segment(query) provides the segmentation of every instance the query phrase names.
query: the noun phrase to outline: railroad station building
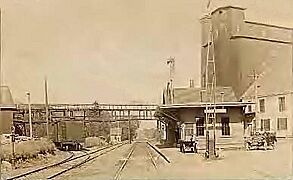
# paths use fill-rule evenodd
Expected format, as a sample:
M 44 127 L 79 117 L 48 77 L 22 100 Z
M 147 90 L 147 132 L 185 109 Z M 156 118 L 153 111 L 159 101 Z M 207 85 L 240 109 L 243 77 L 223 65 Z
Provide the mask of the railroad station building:
M 221 113 L 217 115 L 216 123 L 217 135 L 217 142 L 243 142 L 243 138 L 253 129 L 259 130 L 274 131 L 277 133 L 277 137 L 293 137 L 293 49 L 292 45 L 293 39 L 293 29 L 286 27 L 251 21 L 245 19 L 245 8 L 230 6 L 226 6 L 217 8 L 211 12 L 211 16 L 203 16 L 200 20 L 202 29 L 201 52 L 201 88 L 174 88 L 171 90 L 168 86 L 164 91 L 163 100 L 163 104 L 158 111 L 159 116 L 166 126 L 166 142 L 170 144 L 176 142 L 180 133 L 180 124 L 184 122 L 191 122 L 195 123 L 193 133 L 199 136 L 205 136 L 203 128 L 204 124 L 205 92 L 204 92 L 206 81 L 206 69 L 208 46 L 208 36 L 212 22 L 212 31 L 214 47 L 210 52 L 210 56 L 214 56 L 217 82 L 216 95 L 216 107 L 226 109 L 226 113 Z
M 13 113 L 16 109 L 16 107 L 13 100 L 11 92 L 8 86 L 1 86 L 0 89 L 1 92 L 0 97 L 0 130 L 2 134 L 9 134 L 11 133 L 11 129 L 13 122 Z
M 215 48 L 214 53 L 216 69 L 217 86 L 232 87 L 237 101 L 253 102 L 257 99 L 256 103 L 257 107 L 256 120 L 254 124 L 258 130 L 271 130 L 276 132 L 278 137 L 293 137 L 293 131 L 293 61 L 293 50 L 292 46 L 293 36 L 293 32 L 292 28 L 250 21 L 245 18 L 245 9 L 240 7 L 227 6 L 225 7 L 220 7 L 214 10 L 211 18 L 204 16 L 200 21 L 202 25 L 202 40 L 201 44 L 202 48 L 201 55 L 201 86 L 205 87 L 205 71 L 207 51 L 207 41 L 210 24 L 211 22 L 214 30 L 212 30 Z M 251 106 L 249 109 L 254 112 L 255 108 Z
M 204 147 L 206 142 L 205 116 L 206 94 L 203 88 L 186 87 L 188 88 L 173 88 L 174 94 L 173 104 L 169 100 L 170 93 L 166 93 L 168 89 L 164 90 L 164 94 L 163 98 L 165 103 L 158 108 L 157 115 L 162 122 L 166 125 L 166 133 L 167 135 L 165 144 L 173 146 L 178 142 L 178 140 L 182 133 L 188 134 L 192 134 L 198 137 L 200 146 Z M 252 128 L 247 125 L 251 123 L 252 119 L 250 115 L 245 113 L 245 107 L 251 103 L 238 102 L 234 93 L 231 87 L 217 87 L 215 92 L 216 96 L 216 109 L 223 112 L 221 113 L 217 113 L 216 120 L 216 141 L 217 145 L 223 145 L 227 144 L 235 146 L 243 146 L 243 139 L 245 135 L 250 133 L 251 129 Z M 189 126 L 188 131 L 182 132 L 181 127 L 183 124 Z M 208 122 L 208 126 L 212 126 L 212 122 Z

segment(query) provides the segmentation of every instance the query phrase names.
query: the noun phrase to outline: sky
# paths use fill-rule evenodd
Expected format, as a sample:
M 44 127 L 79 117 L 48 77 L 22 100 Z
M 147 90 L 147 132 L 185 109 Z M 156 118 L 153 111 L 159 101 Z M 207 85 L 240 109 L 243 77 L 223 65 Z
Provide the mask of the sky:
M 91 103 L 95 101 L 101 103 L 160 103 L 163 89 L 168 79 L 168 67 L 166 63 L 167 58 L 171 56 L 175 57 L 175 86 L 188 86 L 190 79 L 195 79 L 195 85 L 200 86 L 200 52 L 201 28 L 199 20 L 205 11 L 207 0 L 1 0 L 0 5 L 2 13 L 2 83 L 9 86 L 16 103 L 25 103 L 27 90 L 31 93 L 31 103 L 44 103 L 44 78 L 47 77 L 49 89 L 49 103 Z M 212 8 L 227 5 L 235 5 L 247 8 L 246 13 L 246 19 L 260 22 L 293 27 L 293 0 L 212 0 Z

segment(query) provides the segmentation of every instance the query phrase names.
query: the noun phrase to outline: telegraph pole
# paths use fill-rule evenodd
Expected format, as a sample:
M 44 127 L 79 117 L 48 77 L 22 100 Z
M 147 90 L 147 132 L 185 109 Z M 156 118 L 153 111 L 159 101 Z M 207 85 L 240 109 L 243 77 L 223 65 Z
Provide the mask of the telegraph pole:
M 16 162 L 14 161 L 16 160 L 15 157 L 15 128 L 13 125 L 11 128 L 11 145 L 12 159 L 12 168 L 15 169 Z
M 174 96 L 173 85 L 174 81 L 175 65 L 175 57 L 171 57 L 167 59 L 167 66 L 168 64 L 170 69 L 169 71 L 169 75 L 170 91 L 171 102 L 169 103 L 173 104 L 174 102 Z
M 212 13 L 209 10 L 211 2 L 211 0 L 208 0 L 207 9 L 208 13 L 208 16 L 206 17 L 209 22 L 209 26 L 207 42 L 207 49 L 205 69 L 205 79 L 206 101 L 205 108 L 206 140 L 206 158 L 216 157 L 216 114 L 216 81 L 216 77 L 215 56 L 215 49 L 213 35 Z M 209 123 L 211 123 L 212 127 L 212 132 L 209 127 Z M 212 144 L 210 144 L 211 142 L 212 140 Z
M 129 142 L 131 145 L 132 140 L 131 142 L 131 122 L 130 118 L 131 118 L 130 114 L 130 110 L 128 110 L 128 127 L 129 129 L 128 134 Z
M 48 139 L 50 138 L 49 135 L 49 111 L 48 96 L 48 90 L 47 79 L 45 76 L 45 101 L 46 117 L 46 131 L 47 135 L 46 133 Z
M 1 85 L 2 85 L 1 81 L 2 77 L 2 73 L 1 68 L 2 70 L 2 63 L 1 65 L 2 59 L 2 12 L 0 8 L 0 105 L 1 107 L 2 105 L 2 90 Z M 3 154 L 2 149 L 2 127 L 0 127 L 0 180 L 2 179 L 2 152 Z M 0 124 L 2 124 L 1 113 L 0 115 Z M 0 106 L 0 112 L 0 114 L 2 110 Z
M 257 87 L 258 89 L 257 84 L 258 74 L 257 76 L 255 69 L 254 71 L 253 77 L 254 79 L 254 91 L 255 107 L 255 115 L 254 130 L 254 134 L 256 131 L 256 127 L 258 115 L 258 94 Z
M 32 124 L 31 109 L 30 94 L 30 92 L 28 92 L 26 93 L 27 97 L 28 103 L 29 116 L 29 120 L 30 134 L 30 138 L 34 137 L 33 136 Z
M 255 109 L 255 118 L 253 124 L 253 133 L 257 132 L 256 131 L 256 127 L 258 115 L 258 94 L 257 87 L 258 89 L 257 83 L 258 77 L 259 79 L 259 74 L 257 74 L 255 68 L 253 71 L 253 75 L 249 75 L 249 77 L 252 77 L 254 82 L 254 93 Z

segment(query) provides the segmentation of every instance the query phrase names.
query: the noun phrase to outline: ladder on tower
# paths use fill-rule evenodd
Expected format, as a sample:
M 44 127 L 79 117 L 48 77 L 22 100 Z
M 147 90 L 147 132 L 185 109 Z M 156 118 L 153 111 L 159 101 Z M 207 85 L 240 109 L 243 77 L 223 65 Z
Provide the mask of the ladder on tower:
M 205 113 L 206 121 L 205 119 L 206 127 L 206 156 L 207 158 L 216 156 L 216 151 L 215 147 L 216 141 L 215 135 L 216 123 L 216 97 L 215 93 L 216 87 L 216 79 L 215 58 L 215 49 L 213 35 L 213 28 L 211 18 L 211 14 L 209 14 L 210 22 L 210 26 L 208 34 L 207 47 L 206 61 L 205 74 L 205 79 L 206 101 Z M 211 126 L 213 130 L 212 132 L 211 130 Z

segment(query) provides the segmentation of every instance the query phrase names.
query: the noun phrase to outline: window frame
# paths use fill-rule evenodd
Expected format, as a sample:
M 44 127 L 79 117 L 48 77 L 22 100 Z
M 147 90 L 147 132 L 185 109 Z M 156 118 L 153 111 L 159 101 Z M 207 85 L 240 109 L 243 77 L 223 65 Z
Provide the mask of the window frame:
M 221 128 L 222 136 L 231 136 L 230 120 L 230 118 L 228 117 L 222 117 L 221 120 Z M 224 120 L 229 120 L 225 122 L 224 121 Z M 226 126 L 227 125 L 229 126 Z
M 285 96 L 280 96 L 282 97 L 278 97 L 278 100 L 279 112 L 284 112 L 286 109 L 286 100 Z
M 277 118 L 277 130 L 282 131 L 283 130 L 287 130 L 288 128 L 288 118 L 286 117 L 280 117 L 282 118 Z M 281 126 L 280 120 L 281 122 L 281 120 L 285 120 L 286 124 L 285 122 L 285 125 Z M 281 128 L 282 127 L 284 128 Z
M 266 110 L 265 105 L 265 99 L 261 98 L 263 99 L 259 99 L 259 112 L 261 113 L 265 113 L 265 108 Z M 262 102 L 264 103 L 261 103 Z
M 270 131 L 271 129 L 271 120 L 269 119 L 261 119 L 261 131 Z M 268 127 L 269 128 L 265 127 L 265 122 L 270 122 L 268 123 Z
M 196 136 L 205 136 L 205 123 L 204 118 L 199 118 L 199 119 L 196 123 Z M 198 123 L 201 121 L 203 123 Z M 199 135 L 199 132 L 203 132 L 201 133 Z

